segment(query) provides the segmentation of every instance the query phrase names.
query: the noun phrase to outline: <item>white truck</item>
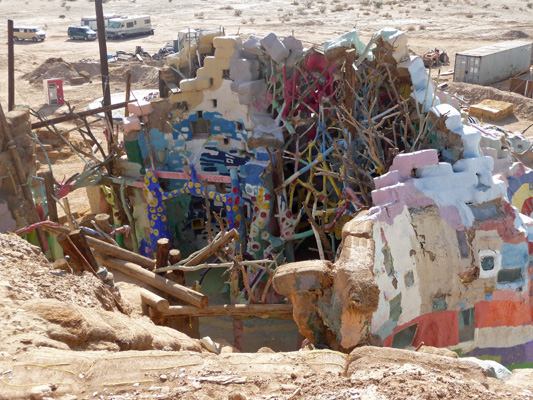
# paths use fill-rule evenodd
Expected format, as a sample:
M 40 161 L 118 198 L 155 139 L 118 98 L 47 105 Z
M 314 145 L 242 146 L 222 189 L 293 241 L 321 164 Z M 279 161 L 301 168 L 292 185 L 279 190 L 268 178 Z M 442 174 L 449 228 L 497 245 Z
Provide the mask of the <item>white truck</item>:
M 96 16 L 89 16 L 85 17 L 81 17 L 81 26 L 87 26 L 91 28 L 92 30 L 97 31 L 97 21 Z M 104 14 L 104 22 L 107 28 L 108 22 L 109 20 L 114 18 L 118 18 L 121 16 L 118 14 Z
M 109 20 L 106 31 L 107 38 L 112 39 L 121 39 L 132 36 L 147 34 L 155 34 L 151 24 L 150 16 L 146 15 L 139 15 L 137 16 L 133 16 L 114 18 Z

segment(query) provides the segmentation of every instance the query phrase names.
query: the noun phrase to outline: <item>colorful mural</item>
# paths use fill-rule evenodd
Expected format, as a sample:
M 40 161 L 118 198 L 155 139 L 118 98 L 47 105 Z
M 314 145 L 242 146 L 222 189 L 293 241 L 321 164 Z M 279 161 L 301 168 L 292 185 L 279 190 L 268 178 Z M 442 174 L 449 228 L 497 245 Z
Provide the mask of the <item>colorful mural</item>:
M 446 96 L 438 92 L 425 70 L 421 58 L 409 56 L 406 34 L 394 29 L 384 29 L 375 34 L 368 45 L 361 43 L 355 30 L 325 43 L 323 48 L 304 49 L 303 43 L 293 37 L 279 38 L 272 33 L 264 37 L 212 36 L 201 38 L 189 48 L 166 59 L 175 72 L 170 73 L 168 96 L 135 108 L 136 117 L 125 120 L 125 148 L 129 162 L 137 164 L 136 179 L 142 179 L 143 201 L 132 202 L 136 214 L 146 213 L 149 218 L 136 220 L 144 254 L 152 254 L 158 238 L 165 237 L 191 252 L 205 246 L 207 221 L 215 231 L 220 228 L 210 214 L 215 211 L 229 227 L 239 230 L 239 258 L 284 260 L 289 263 L 278 268 L 273 282 L 277 292 L 291 298 L 301 332 L 316 344 L 346 351 L 371 339 L 402 348 L 421 344 L 451 348 L 464 355 L 487 356 L 516 367 L 533 362 L 531 237 L 533 233 L 533 176 L 530 170 L 512 160 L 508 146 L 498 130 L 467 122 L 452 105 L 439 103 Z M 233 301 L 248 302 L 258 300 L 242 294 L 239 274 L 234 271 L 229 278 Z M 268 288 L 265 271 L 251 266 L 245 273 L 255 290 L 260 281 Z M 315 258 L 319 261 L 292 261 Z

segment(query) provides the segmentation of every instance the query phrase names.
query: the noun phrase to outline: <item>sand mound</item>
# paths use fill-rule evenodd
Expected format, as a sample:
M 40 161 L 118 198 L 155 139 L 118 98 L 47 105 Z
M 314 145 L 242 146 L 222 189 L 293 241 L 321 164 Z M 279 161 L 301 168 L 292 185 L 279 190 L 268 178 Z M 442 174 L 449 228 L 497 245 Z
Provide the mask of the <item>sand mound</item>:
M 518 30 L 511 30 L 502 35 L 503 38 L 509 40 L 522 39 L 531 37 L 528 34 L 522 31 Z
M 533 99 L 531 99 L 515 93 L 499 90 L 495 88 L 458 82 L 449 82 L 446 90 L 452 95 L 456 94 L 462 96 L 471 102 L 468 104 L 475 104 L 485 99 L 488 99 L 513 103 L 515 106 L 514 113 L 519 117 L 530 120 L 533 119 Z
M 0 351 L 18 352 L 27 350 L 32 347 L 49 347 L 61 349 L 119 350 L 146 350 L 153 349 L 202 351 L 198 342 L 171 328 L 155 326 L 148 317 L 134 318 L 116 311 L 113 298 L 100 280 L 88 273 L 77 276 L 61 270 L 54 270 L 40 250 L 14 234 L 0 234 L 0 316 L 0 326 L 5 327 L 0 330 Z
M 151 88 L 158 87 L 159 77 L 159 68 L 156 66 L 142 64 L 130 62 L 120 63 L 110 64 L 110 71 L 111 81 L 126 82 L 127 71 L 131 71 L 131 80 L 132 84 L 136 84 L 135 88 Z
M 84 71 L 89 74 L 92 78 L 98 78 L 100 75 L 100 63 L 95 61 L 87 60 L 82 60 L 70 63 L 65 61 L 61 58 L 50 58 L 31 72 L 23 75 L 23 79 L 28 80 L 30 84 L 36 85 L 42 85 L 42 80 L 54 78 L 62 79 L 66 82 L 75 77 L 81 77 L 80 72 Z M 155 61 L 147 59 L 145 63 L 141 63 L 135 59 L 134 61 L 123 61 L 109 64 L 109 69 L 111 82 L 119 82 L 125 84 L 127 72 L 131 70 L 132 82 L 137 89 L 158 87 L 159 74 L 159 70 L 163 65 L 163 61 Z
M 73 275 L 60 270 L 54 270 L 39 248 L 32 245 L 25 240 L 15 235 L 0 234 L 0 281 L 5 284 L 0 288 L 9 288 L 8 297 L 15 302 L 33 299 L 54 299 L 83 307 L 110 310 L 114 309 L 114 300 L 104 287 L 100 280 L 90 274 L 84 274 L 80 276 Z
M 61 58 L 50 58 L 30 73 L 25 74 L 22 78 L 28 80 L 29 83 L 34 84 L 41 85 L 44 79 L 51 79 L 53 78 L 62 79 L 69 82 L 71 78 L 80 76 L 79 72 L 75 69 L 73 65 L 65 61 Z

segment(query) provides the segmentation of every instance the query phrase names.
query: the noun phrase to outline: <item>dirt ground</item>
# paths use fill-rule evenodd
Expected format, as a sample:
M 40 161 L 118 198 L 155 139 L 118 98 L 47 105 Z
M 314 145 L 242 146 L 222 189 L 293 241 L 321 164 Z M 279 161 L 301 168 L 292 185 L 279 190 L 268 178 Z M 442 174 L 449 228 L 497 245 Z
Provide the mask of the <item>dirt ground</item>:
M 442 399 L 533 399 L 533 370 L 516 370 L 507 382 L 487 377 L 480 367 L 448 350 L 423 347 L 418 352 L 369 346 L 358 348 L 348 355 L 328 350 L 305 350 L 277 353 L 265 347 L 254 353 L 241 353 L 227 344 L 219 343 L 219 354 L 208 352 L 200 343 L 171 328 L 157 326 L 136 311 L 129 316 L 118 312 L 102 283 L 90 274 L 74 275 L 52 267 L 35 246 L 12 234 L 0 234 L 0 378 L 0 400 L 15 399 L 144 399 L 148 398 L 196 400 L 220 399 L 335 400 L 361 399 L 373 400 Z M 137 307 L 132 286 L 118 283 L 127 309 Z
M 227 34 L 245 37 L 251 34 L 262 35 L 272 31 L 281 36 L 293 34 L 308 46 L 312 46 L 356 28 L 362 40 L 367 42 L 375 32 L 384 27 L 390 26 L 407 31 L 411 53 L 420 55 L 437 47 L 450 55 L 450 65 L 440 67 L 442 73 L 454 68 L 455 53 L 504 40 L 533 40 L 533 27 L 530 23 L 533 5 L 525 0 L 506 1 L 504 5 L 499 0 L 476 1 L 447 0 L 431 1 L 427 0 L 355 1 L 350 3 L 339 0 L 299 0 L 233 1 L 227 0 L 188 2 L 181 0 L 109 0 L 104 2 L 104 13 L 137 14 L 150 14 L 155 35 L 107 42 L 108 55 L 120 51 L 131 53 L 140 45 L 147 53 L 153 54 L 177 37 L 179 29 L 224 27 Z M 67 108 L 46 106 L 42 78 L 59 77 L 64 78 L 64 96 L 78 111 L 101 96 L 101 80 L 97 64 L 99 57 L 97 41 L 70 40 L 66 34 L 68 26 L 79 25 L 82 16 L 95 15 L 94 2 L 87 0 L 25 0 L 0 0 L 0 21 L 6 28 L 0 31 L 0 103 L 7 107 L 7 18 L 12 19 L 15 25 L 39 26 L 46 30 L 47 38 L 43 43 L 19 42 L 15 45 L 15 73 L 16 81 L 15 104 L 28 105 L 42 115 L 49 116 L 66 112 Z M 132 73 L 132 89 L 157 89 L 157 67 L 162 66 L 162 61 L 153 61 L 146 59 L 142 64 L 137 61 L 121 61 L 110 65 L 111 93 L 123 92 L 125 88 L 125 74 L 129 69 Z M 509 130 L 525 130 L 533 120 L 533 100 L 522 99 L 514 114 L 497 124 Z M 79 157 L 74 156 L 54 163 L 54 176 L 60 181 L 83 169 L 84 163 Z M 449 86 L 450 94 L 459 93 L 467 99 L 494 95 L 489 89 L 454 83 Z M 83 190 L 68 195 L 72 210 L 77 210 L 88 204 Z M 91 74 L 91 82 L 79 85 L 69 85 L 69 78 L 81 70 Z M 451 75 L 437 77 L 439 71 L 433 71 L 432 75 L 437 83 L 451 82 Z M 96 138 L 103 140 L 101 133 L 104 124 L 95 123 Z M 47 169 L 46 160 L 41 157 L 42 170 Z M 74 125 L 67 123 L 60 125 L 69 130 Z
M 56 270 L 32 247 L 12 236 L 1 235 L 0 243 L 0 399 L 51 398 L 67 400 L 91 398 L 108 399 L 160 398 L 165 399 L 318 399 L 322 400 L 367 399 L 533 399 L 533 372 L 529 370 L 514 371 L 511 381 L 504 383 L 484 376 L 479 368 L 448 357 L 400 353 L 388 349 L 366 350 L 352 358 L 328 351 L 235 353 L 230 346 L 223 347 L 228 352 L 217 356 L 202 349 L 198 341 L 157 326 L 135 313 L 133 319 L 117 312 L 102 285 L 92 276 L 75 276 Z M 155 31 L 153 36 L 108 42 L 108 55 L 118 51 L 133 52 L 137 45 L 152 54 L 176 37 L 180 29 L 224 26 L 227 34 L 262 35 L 272 31 L 281 36 L 293 34 L 310 46 L 356 28 L 363 41 L 368 41 L 373 33 L 387 25 L 407 31 L 412 52 L 419 55 L 436 47 L 450 55 L 450 65 L 441 67 L 442 72 L 453 69 L 455 53 L 504 40 L 533 40 L 532 3 L 525 0 L 443 1 L 342 1 L 230 0 L 186 2 L 182 0 L 110 0 L 104 3 L 104 13 L 150 14 Z M 94 3 L 87 0 L 0 0 L 0 25 L 7 27 L 6 19 L 13 19 L 16 25 L 35 25 L 47 30 L 47 39 L 41 43 L 21 42 L 15 44 L 16 104 L 27 105 L 47 116 L 63 113 L 66 109 L 46 106 L 41 79 L 56 74 L 65 79 L 65 98 L 79 110 L 101 95 L 97 42 L 72 41 L 66 36 L 67 26 L 78 25 L 82 16 L 94 15 Z M 125 72 L 132 69 L 132 89 L 157 89 L 157 62 L 145 60 L 142 64 L 137 61 L 121 61 L 110 65 L 112 93 L 125 91 Z M 533 122 L 533 101 L 517 97 L 516 113 L 498 124 L 510 130 L 523 130 Z M 495 89 L 452 83 L 450 76 L 439 77 L 439 83 L 448 82 L 450 91 L 475 101 L 487 95 L 509 95 Z M 7 30 L 0 29 L 0 104 L 7 109 Z M 61 180 L 81 171 L 84 164 L 77 156 L 53 163 L 55 179 Z M 69 195 L 72 210 L 78 210 L 88 203 L 82 189 Z M 79 85 L 69 85 L 70 73 L 88 71 L 92 81 Z M 101 140 L 103 124 L 96 122 L 93 129 Z M 136 295 L 123 286 L 124 298 L 133 299 Z M 43 169 L 47 168 L 44 159 L 40 159 Z

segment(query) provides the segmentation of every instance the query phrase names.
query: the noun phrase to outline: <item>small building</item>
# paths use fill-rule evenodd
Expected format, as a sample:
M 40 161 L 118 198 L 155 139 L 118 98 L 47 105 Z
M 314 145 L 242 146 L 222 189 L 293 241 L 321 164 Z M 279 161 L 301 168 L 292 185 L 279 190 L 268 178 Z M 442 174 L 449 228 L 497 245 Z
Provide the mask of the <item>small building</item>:
M 519 41 L 508 41 L 486 46 L 456 54 L 454 72 L 454 81 L 483 85 L 486 85 L 509 78 L 521 72 L 525 72 L 531 64 L 533 42 Z

